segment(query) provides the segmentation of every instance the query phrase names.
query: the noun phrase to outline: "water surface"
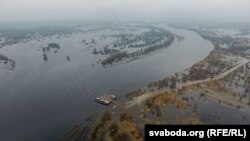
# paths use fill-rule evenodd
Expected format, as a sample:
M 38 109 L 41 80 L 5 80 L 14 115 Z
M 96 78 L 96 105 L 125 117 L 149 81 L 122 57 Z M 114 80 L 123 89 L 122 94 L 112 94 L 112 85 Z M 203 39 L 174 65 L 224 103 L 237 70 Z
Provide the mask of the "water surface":
M 129 63 L 122 64 L 111 67 L 104 68 L 99 64 L 95 64 L 99 57 L 92 55 L 92 48 L 81 44 L 83 39 L 89 40 L 96 37 L 103 32 L 97 31 L 84 34 L 74 34 L 69 37 L 60 37 L 62 38 L 50 37 L 39 41 L 35 40 L 25 43 L 21 43 L 0 49 L 0 53 L 4 54 L 16 61 L 16 67 L 14 71 L 0 70 L 0 139 L 6 141 L 53 141 L 72 127 L 80 120 L 85 117 L 94 112 L 101 111 L 104 107 L 94 102 L 94 98 L 99 95 L 109 92 L 118 96 L 122 96 L 129 91 L 139 88 L 147 84 L 148 82 L 164 78 L 168 75 L 185 70 L 208 55 L 213 48 L 211 43 L 203 39 L 197 34 L 191 31 L 165 27 L 174 33 L 182 36 L 186 39 L 180 41 L 176 40 L 169 48 L 166 48 Z M 45 45 L 51 42 L 59 43 L 62 47 L 57 54 L 52 53 L 48 54 L 49 59 L 46 63 L 42 59 L 42 53 L 38 50 L 40 45 Z M 69 54 L 70 62 L 65 59 Z M 96 41 L 101 45 L 105 41 Z

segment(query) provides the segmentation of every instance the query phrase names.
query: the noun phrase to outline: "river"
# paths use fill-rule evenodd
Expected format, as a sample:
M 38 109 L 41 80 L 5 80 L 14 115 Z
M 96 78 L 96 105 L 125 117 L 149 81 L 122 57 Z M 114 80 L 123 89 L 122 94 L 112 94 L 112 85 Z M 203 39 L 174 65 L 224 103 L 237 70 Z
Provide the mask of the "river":
M 73 34 L 72 36 L 59 38 L 51 37 L 39 41 L 33 40 L 26 43 L 20 43 L 0 49 L 0 53 L 4 54 L 16 61 L 16 68 L 12 71 L 0 70 L 0 140 L 7 141 L 54 141 L 61 135 L 74 126 L 78 121 L 92 113 L 103 110 L 105 107 L 95 103 L 93 98 L 104 93 L 112 93 L 118 96 L 123 96 L 128 92 L 139 88 L 152 81 L 161 79 L 176 72 L 181 72 L 206 57 L 213 48 L 212 44 L 200 37 L 197 33 L 186 30 L 172 28 L 166 26 L 165 28 L 174 33 L 184 37 L 184 40 L 175 40 L 171 46 L 134 61 L 105 68 L 101 65 L 96 63 L 99 57 L 92 55 L 92 49 L 81 44 L 82 38 L 89 39 L 96 36 L 96 32 L 84 34 Z M 50 43 L 48 42 L 58 42 L 63 47 L 55 54 L 51 53 L 47 62 L 43 62 L 41 52 L 38 45 Z M 65 60 L 68 55 L 70 56 L 70 61 Z

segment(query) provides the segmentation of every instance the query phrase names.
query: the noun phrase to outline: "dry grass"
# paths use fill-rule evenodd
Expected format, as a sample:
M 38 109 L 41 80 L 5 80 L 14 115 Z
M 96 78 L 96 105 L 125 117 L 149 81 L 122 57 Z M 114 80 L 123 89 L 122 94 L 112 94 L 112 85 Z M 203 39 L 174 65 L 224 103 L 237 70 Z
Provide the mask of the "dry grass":
M 177 106 L 178 107 L 182 107 L 184 106 L 183 102 L 179 99 L 178 99 L 176 94 L 172 92 L 166 92 L 164 93 L 163 93 L 151 98 L 146 101 L 146 105 L 149 107 L 151 107 L 151 105 L 156 105 L 160 107 L 163 107 L 167 105 L 168 104 L 172 104 Z
M 124 140 L 129 141 L 143 141 L 143 139 L 139 132 L 137 127 L 134 121 L 114 121 L 110 124 L 115 123 L 118 127 L 118 129 L 116 134 L 111 136 L 110 133 L 107 133 L 106 136 L 105 140 L 108 141 L 126 141 Z M 107 131 L 109 132 L 111 131 Z

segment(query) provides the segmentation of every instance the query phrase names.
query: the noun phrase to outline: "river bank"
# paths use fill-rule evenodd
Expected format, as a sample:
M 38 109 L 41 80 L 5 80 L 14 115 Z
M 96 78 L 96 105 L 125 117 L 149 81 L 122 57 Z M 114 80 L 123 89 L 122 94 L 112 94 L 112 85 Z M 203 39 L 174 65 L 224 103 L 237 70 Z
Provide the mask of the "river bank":
M 197 122 L 197 118 L 201 121 L 197 123 L 211 123 L 211 121 L 207 122 L 201 118 L 205 118 L 204 114 L 208 108 L 207 106 L 212 104 L 214 106 L 220 109 L 222 108 L 227 112 L 228 110 L 233 113 L 241 113 L 238 115 L 242 115 L 242 117 L 226 117 L 222 114 L 216 113 L 217 118 L 222 118 L 219 120 L 217 119 L 214 123 L 220 124 L 227 123 L 234 123 L 239 124 L 242 122 L 244 123 L 249 120 L 249 83 L 248 79 L 250 75 L 248 67 L 249 60 L 245 59 L 239 59 L 236 64 L 230 67 L 224 71 L 220 73 L 219 71 L 217 75 L 213 73 L 213 76 L 210 78 L 202 78 L 205 80 L 199 80 L 198 76 L 192 78 L 198 79 L 188 82 L 186 80 L 175 89 L 166 88 L 161 90 L 156 90 L 153 92 L 149 92 L 144 95 L 137 96 L 131 100 L 127 102 L 127 107 L 129 108 L 136 105 L 143 105 L 144 103 L 148 103 L 148 100 L 156 99 L 165 93 L 168 94 L 168 92 L 175 92 L 176 97 L 184 103 L 186 103 L 187 107 L 194 110 L 193 113 L 198 115 L 196 118 L 192 117 Z M 202 68 L 201 64 L 207 63 L 207 61 L 214 55 L 215 51 L 202 61 L 196 64 L 188 70 L 190 71 L 198 66 Z M 165 103 L 163 98 L 159 98 L 160 102 L 156 102 L 150 101 L 154 104 Z M 222 58 L 229 54 L 226 54 L 217 50 L 216 53 L 223 56 Z M 209 115 L 210 110 L 211 115 L 215 114 L 213 110 L 216 110 L 210 108 L 206 115 Z M 233 78 L 240 76 L 243 79 L 238 82 Z M 187 119 L 187 117 L 177 114 L 176 117 L 182 117 L 182 119 Z M 214 57 L 211 58 L 218 61 L 221 59 Z M 238 85 L 233 88 L 226 85 L 233 85 Z M 205 111 L 200 111 L 197 114 L 197 109 L 202 109 Z M 180 120 L 177 124 L 183 123 Z M 211 104 L 206 105 L 206 101 Z M 245 120 L 243 121 L 238 118 L 242 118 Z M 167 122 L 174 123 L 171 120 Z M 224 66 L 230 66 L 229 64 Z M 180 83 L 180 81 L 176 83 Z M 227 61 L 231 62 L 230 60 Z M 226 62 L 223 63 L 226 64 Z
M 164 84 L 168 80 L 170 81 L 169 85 L 162 88 L 158 87 L 161 81 L 152 82 L 149 86 L 141 88 L 141 89 L 128 93 L 128 99 L 124 104 L 118 105 L 122 108 L 113 115 L 106 124 L 102 126 L 103 130 L 107 130 L 106 134 L 96 136 L 105 140 L 114 140 L 122 134 L 127 138 L 140 141 L 143 137 L 143 129 L 145 124 L 233 124 L 245 124 L 250 122 L 250 95 L 248 90 L 250 86 L 249 85 L 250 69 L 248 66 L 249 60 L 242 58 L 238 56 L 234 63 L 235 64 L 227 63 L 233 61 L 229 59 L 225 59 L 229 61 L 219 65 L 224 67 L 223 71 L 215 73 L 207 71 L 214 76 L 209 75 L 197 76 L 192 80 L 182 79 L 183 74 L 179 73 L 169 77 L 170 79 L 165 79 Z M 204 59 L 191 67 L 188 71 L 192 71 L 192 69 L 202 68 L 205 69 L 202 65 L 206 64 L 216 67 L 213 60 L 219 61 L 229 57 L 229 58 L 233 59 L 232 54 L 216 49 Z M 112 124 L 123 124 L 122 115 L 126 113 L 127 121 L 133 129 L 133 131 L 129 132 L 120 127 L 117 127 L 116 132 L 110 136 Z M 175 87 L 171 88 L 171 78 L 176 77 L 176 83 Z M 241 80 L 236 82 L 235 79 L 239 79 L 239 75 Z M 92 127 L 90 132 L 94 132 Z M 185 73 L 186 76 L 191 74 Z M 210 76 L 208 78 L 202 76 Z

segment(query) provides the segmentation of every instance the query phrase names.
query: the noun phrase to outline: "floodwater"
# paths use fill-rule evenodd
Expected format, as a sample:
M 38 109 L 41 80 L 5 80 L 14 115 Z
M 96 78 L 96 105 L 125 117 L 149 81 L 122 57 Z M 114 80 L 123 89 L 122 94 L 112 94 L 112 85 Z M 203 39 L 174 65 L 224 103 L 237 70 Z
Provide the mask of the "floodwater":
M 250 120 L 250 113 L 248 112 L 244 112 L 240 110 L 235 107 L 222 104 L 217 101 L 212 100 L 204 96 L 202 97 L 196 92 L 188 92 L 184 97 L 189 99 L 188 104 L 190 105 L 191 111 L 189 112 L 194 112 L 191 110 L 194 110 L 197 115 L 197 116 L 201 122 L 202 121 L 205 124 L 249 124 Z
M 90 40 L 95 37 L 97 45 L 105 45 L 104 41 L 98 40 L 97 36 L 105 31 L 98 31 L 82 34 L 77 33 L 67 37 L 50 37 L 39 40 L 33 40 L 26 43 L 20 43 L 15 45 L 7 46 L 0 50 L 0 53 L 8 56 L 16 61 L 16 68 L 12 71 L 4 70 L 0 70 L 0 140 L 7 141 L 54 141 L 61 135 L 74 126 L 77 122 L 91 114 L 103 110 L 105 107 L 94 102 L 95 97 L 104 93 L 112 93 L 118 96 L 123 96 L 128 92 L 139 88 L 152 81 L 161 79 L 176 72 L 181 72 L 206 57 L 213 48 L 212 44 L 202 38 L 194 32 L 185 30 L 166 27 L 172 32 L 186 38 L 180 41 L 176 40 L 170 47 L 161 50 L 134 61 L 105 68 L 101 65 L 96 63 L 99 57 L 92 54 L 92 48 L 83 44 L 82 39 Z M 52 52 L 48 53 L 48 61 L 44 62 L 42 58 L 42 52 L 39 48 L 40 45 L 46 45 L 51 42 L 55 42 L 61 44 L 61 49 L 56 54 Z M 70 61 L 67 61 L 67 56 L 70 56 Z

